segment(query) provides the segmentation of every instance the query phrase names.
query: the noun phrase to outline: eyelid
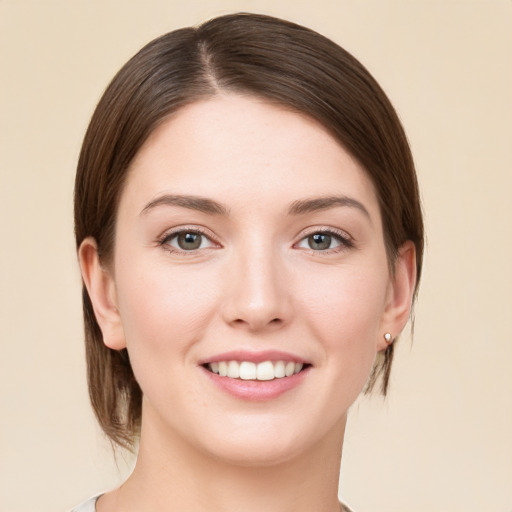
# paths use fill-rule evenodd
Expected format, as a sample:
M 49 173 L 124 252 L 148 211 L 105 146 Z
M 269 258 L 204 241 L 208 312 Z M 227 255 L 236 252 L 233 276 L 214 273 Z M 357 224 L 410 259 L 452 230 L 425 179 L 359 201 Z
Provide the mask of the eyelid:
M 177 253 L 189 255 L 192 255 L 202 250 L 221 247 L 220 243 L 213 233 L 201 226 L 193 225 L 180 225 L 167 230 L 157 238 L 158 245 L 162 246 L 166 250 L 173 253 Z M 213 246 L 201 249 L 187 251 L 170 245 L 168 241 L 182 233 L 197 233 L 203 236 L 209 240 Z
M 304 230 L 297 236 L 298 240 L 294 245 L 294 247 L 307 238 L 315 234 L 326 234 L 334 237 L 339 241 L 340 245 L 334 248 L 323 250 L 316 250 L 304 248 L 304 249 L 317 254 L 335 252 L 345 249 L 355 247 L 355 239 L 350 234 L 343 230 L 329 226 L 312 226 Z

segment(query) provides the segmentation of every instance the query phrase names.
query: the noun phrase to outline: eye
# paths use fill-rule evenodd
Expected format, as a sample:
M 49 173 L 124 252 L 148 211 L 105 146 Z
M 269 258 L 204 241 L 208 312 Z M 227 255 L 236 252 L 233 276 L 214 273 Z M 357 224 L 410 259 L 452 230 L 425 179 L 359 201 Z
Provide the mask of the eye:
M 215 245 L 207 236 L 199 231 L 189 230 L 182 230 L 184 231 L 175 232 L 166 236 L 161 243 L 179 251 L 192 251 L 212 247 Z
M 345 247 L 352 247 L 352 242 L 347 235 L 324 230 L 322 231 L 315 232 L 303 238 L 296 246 L 300 248 L 310 249 L 314 251 L 325 251 Z

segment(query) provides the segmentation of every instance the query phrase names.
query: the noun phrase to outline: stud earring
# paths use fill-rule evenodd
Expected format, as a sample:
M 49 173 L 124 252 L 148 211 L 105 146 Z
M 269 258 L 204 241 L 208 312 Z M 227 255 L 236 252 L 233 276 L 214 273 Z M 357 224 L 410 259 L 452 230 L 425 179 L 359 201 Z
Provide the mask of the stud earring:
M 387 344 L 389 345 L 394 342 L 393 341 L 392 335 L 389 333 L 385 333 L 384 336 L 384 338 Z

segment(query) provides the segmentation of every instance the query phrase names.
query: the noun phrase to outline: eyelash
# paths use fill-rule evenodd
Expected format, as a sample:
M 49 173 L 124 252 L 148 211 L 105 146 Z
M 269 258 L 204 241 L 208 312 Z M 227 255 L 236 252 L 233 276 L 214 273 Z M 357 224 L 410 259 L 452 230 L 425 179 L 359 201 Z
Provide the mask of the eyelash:
M 343 251 L 349 249 L 354 248 L 355 244 L 353 238 L 349 236 L 346 232 L 332 228 L 316 228 L 305 234 L 304 233 L 298 243 L 304 242 L 310 237 L 317 235 L 328 235 L 337 241 L 339 245 L 335 247 L 322 250 L 315 250 L 311 248 L 301 248 L 315 255 L 325 256 Z
M 170 245 L 170 241 L 183 234 L 194 234 L 206 238 L 212 245 L 221 245 L 215 241 L 211 234 L 208 233 L 204 230 L 195 226 L 190 228 L 184 227 L 186 228 L 181 227 L 171 232 L 166 232 L 163 236 L 159 238 L 158 243 L 161 246 L 167 251 L 171 253 L 177 253 L 186 256 L 193 256 L 200 249 L 193 249 L 189 250 L 177 248 Z
M 339 244 L 338 246 L 321 250 L 317 250 L 310 248 L 301 248 L 315 255 L 327 255 L 340 252 L 347 249 L 353 248 L 355 244 L 353 239 L 343 231 L 332 228 L 317 228 L 307 233 L 303 234 L 299 241 L 293 246 L 296 247 L 301 243 L 307 241 L 308 238 L 317 235 L 326 235 L 331 237 L 336 240 Z M 174 231 L 168 232 L 158 239 L 158 244 L 163 247 L 166 251 L 173 253 L 177 253 L 181 255 L 192 256 L 198 252 L 199 248 L 187 250 L 178 248 L 171 246 L 169 242 L 174 239 L 183 234 L 195 234 L 205 238 L 212 244 L 219 246 L 220 244 L 214 240 L 212 236 L 204 230 L 198 227 L 187 228 L 180 227 Z M 210 247 L 201 249 L 209 249 Z

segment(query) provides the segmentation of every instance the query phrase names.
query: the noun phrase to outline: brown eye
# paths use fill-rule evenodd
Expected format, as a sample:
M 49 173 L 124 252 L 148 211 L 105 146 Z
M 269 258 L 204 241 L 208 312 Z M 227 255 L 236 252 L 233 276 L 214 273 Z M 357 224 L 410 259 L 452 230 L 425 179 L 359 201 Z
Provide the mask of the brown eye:
M 329 251 L 338 252 L 344 249 L 348 249 L 353 247 L 353 243 L 349 236 L 342 232 L 335 232 L 332 230 L 322 230 L 310 234 L 301 239 L 297 244 L 296 247 L 304 249 L 312 250 L 316 252 Z
M 180 233 L 177 237 L 177 242 L 179 247 L 184 250 L 192 250 L 197 249 L 201 246 L 202 236 L 201 234 L 190 232 Z
M 207 236 L 197 231 L 179 231 L 181 232 L 176 232 L 166 237 L 162 243 L 169 246 L 173 249 L 180 251 L 193 251 L 211 247 L 215 245 Z
M 325 250 L 331 248 L 332 239 L 331 235 L 323 233 L 315 233 L 307 238 L 309 247 L 314 250 Z

